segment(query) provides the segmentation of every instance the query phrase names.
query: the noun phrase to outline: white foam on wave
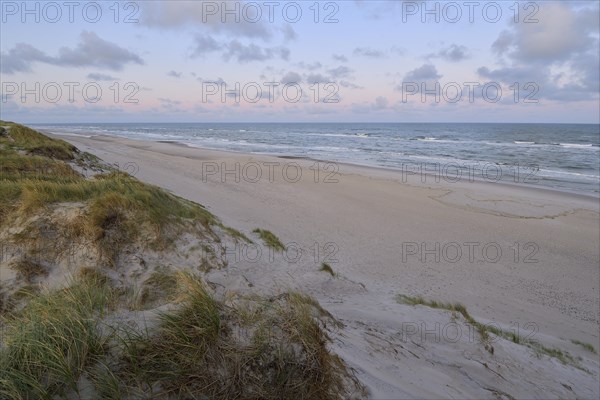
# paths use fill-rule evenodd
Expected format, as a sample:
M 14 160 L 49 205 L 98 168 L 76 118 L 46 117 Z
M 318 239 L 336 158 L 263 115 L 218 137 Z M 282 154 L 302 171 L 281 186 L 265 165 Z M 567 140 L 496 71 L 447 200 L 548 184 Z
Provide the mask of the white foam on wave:
M 564 143 L 560 143 L 559 142 L 560 146 L 570 148 L 590 148 L 594 146 L 591 144 L 582 144 Z
M 588 174 L 580 173 L 565 171 L 556 170 L 540 169 L 539 171 L 542 176 L 558 176 L 563 175 L 582 178 L 596 181 L 600 180 L 600 176 Z
M 91 138 L 95 135 L 89 135 L 74 133 L 65 132 L 57 131 L 51 132 L 53 133 L 60 136 L 77 137 Z

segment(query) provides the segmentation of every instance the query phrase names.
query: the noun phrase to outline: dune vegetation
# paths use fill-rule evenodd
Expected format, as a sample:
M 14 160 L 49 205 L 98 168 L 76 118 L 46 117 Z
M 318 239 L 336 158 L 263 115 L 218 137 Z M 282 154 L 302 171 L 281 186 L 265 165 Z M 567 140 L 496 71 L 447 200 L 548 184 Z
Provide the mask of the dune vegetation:
M 225 226 L 202 206 L 145 183 L 63 141 L 52 139 L 34 130 L 15 123 L 0 121 L 0 238 L 2 245 L 0 294 L 0 399 L 54 398 L 263 399 L 299 398 L 306 399 L 339 399 L 363 396 L 363 389 L 341 360 L 329 351 L 326 326 L 340 325 L 316 301 L 304 294 L 285 291 L 277 296 L 218 294 L 202 277 L 210 268 L 227 268 L 215 250 L 208 259 L 202 248 L 232 240 L 250 241 L 243 232 Z M 267 230 L 258 233 L 266 243 L 278 249 L 282 243 Z
M 544 355 L 558 359 L 561 363 L 571 365 L 577 368 L 582 369 L 577 359 L 568 352 L 555 348 L 545 346 L 538 341 L 523 337 L 514 332 L 510 332 L 502 329 L 494 324 L 484 324 L 475 320 L 464 305 L 460 303 L 447 303 L 434 300 L 427 300 L 420 296 L 409 296 L 402 294 L 396 296 L 397 303 L 415 306 L 420 305 L 436 309 L 446 310 L 462 316 L 464 320 L 476 329 L 486 350 L 493 354 L 494 348 L 491 343 L 490 334 L 503 338 L 517 344 L 523 345 L 533 350 L 535 354 L 539 356 Z M 591 349 L 583 344 L 583 347 L 593 352 Z M 594 350 L 593 346 L 588 345 Z

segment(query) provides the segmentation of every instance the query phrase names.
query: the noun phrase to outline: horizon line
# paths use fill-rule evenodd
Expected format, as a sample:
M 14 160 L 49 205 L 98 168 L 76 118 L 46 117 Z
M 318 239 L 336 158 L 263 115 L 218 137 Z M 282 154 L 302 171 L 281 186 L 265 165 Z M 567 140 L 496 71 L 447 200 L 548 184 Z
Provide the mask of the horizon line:
M 356 122 L 334 121 L 290 121 L 285 122 L 269 121 L 232 121 L 228 122 L 222 121 L 157 121 L 150 122 L 140 121 L 123 122 L 111 121 L 107 121 L 63 122 L 28 122 L 24 121 L 23 124 L 539 124 L 554 125 L 558 124 L 579 125 L 600 125 L 600 122 L 499 122 L 495 121 L 493 122 L 453 121 L 429 122 L 425 121 L 405 122 L 378 122 L 360 121 Z M 8 123 L 13 121 L 4 121 Z

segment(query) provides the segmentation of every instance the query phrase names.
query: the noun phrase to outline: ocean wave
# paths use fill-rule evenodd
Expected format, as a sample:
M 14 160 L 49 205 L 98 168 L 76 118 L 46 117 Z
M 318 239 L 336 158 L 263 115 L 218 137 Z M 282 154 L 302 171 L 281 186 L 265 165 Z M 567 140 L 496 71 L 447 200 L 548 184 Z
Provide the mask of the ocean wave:
M 54 133 L 61 136 L 78 137 L 91 138 L 94 136 L 92 135 L 88 135 L 77 133 L 72 133 L 59 131 L 55 131 L 52 133 Z
M 542 176 L 546 176 L 543 174 L 551 175 L 549 176 L 564 175 L 576 177 L 574 176 L 579 177 L 591 180 L 600 180 L 600 176 L 596 175 L 595 175 L 565 171 L 557 170 L 540 169 L 539 171 Z
M 559 143 L 560 146 L 570 148 L 593 148 L 593 144 L 583 144 L 565 143 Z
M 419 138 L 414 138 L 409 140 L 414 140 L 422 142 L 426 142 L 445 143 L 451 143 L 456 144 L 461 143 L 465 144 L 468 142 L 477 142 L 475 141 L 462 141 L 456 140 L 442 139 L 435 137 L 417 137 Z
M 333 137 L 353 137 L 356 135 L 352 134 L 344 134 L 324 133 L 307 133 L 306 136 Z
M 337 151 L 335 152 L 344 151 L 360 151 L 357 149 L 351 149 L 346 147 L 326 146 L 316 146 L 312 147 L 313 150 L 328 151 Z

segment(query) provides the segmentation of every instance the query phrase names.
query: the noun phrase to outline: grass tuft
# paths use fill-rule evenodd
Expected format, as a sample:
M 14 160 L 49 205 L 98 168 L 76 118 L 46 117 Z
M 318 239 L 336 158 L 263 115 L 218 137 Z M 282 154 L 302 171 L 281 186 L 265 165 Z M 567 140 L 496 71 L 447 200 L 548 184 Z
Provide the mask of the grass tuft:
M 178 277 L 169 268 L 159 267 L 144 281 L 142 288 L 138 297 L 136 300 L 135 308 L 142 309 L 146 309 L 152 306 L 155 306 L 159 300 L 163 300 L 163 302 L 174 300 L 173 299 L 176 294 L 178 285 Z
M 222 225 L 221 224 L 221 228 L 228 234 L 232 237 L 237 240 L 241 240 L 247 243 L 253 243 L 245 234 L 233 228 Z
M 17 278 L 20 278 L 24 280 L 28 283 L 32 283 L 36 277 L 45 276 L 49 273 L 46 268 L 38 263 L 26 259 L 14 262 L 10 264 L 10 268 L 17 272 Z
M 77 271 L 76 276 L 77 279 L 85 283 L 91 285 L 95 285 L 104 286 L 110 284 L 110 278 L 104 273 L 100 270 L 96 268 L 86 267 L 82 267 Z
M 77 151 L 76 147 L 64 141 L 56 139 L 52 139 L 28 127 L 10 122 L 0 122 L 9 129 L 5 129 L 4 134 L 0 136 L 0 144 L 10 148 L 26 151 L 28 154 L 37 155 L 60 160 L 73 160 Z
M 271 399 L 292 398 L 315 399 L 336 399 L 347 398 L 345 383 L 346 371 L 340 359 L 328 352 L 326 344 L 328 339 L 314 315 L 321 312 L 314 306 L 317 302 L 310 297 L 297 293 L 289 293 L 267 301 L 258 297 L 227 307 L 213 299 L 204 283 L 198 278 L 189 274 L 178 274 L 180 306 L 178 310 L 161 315 L 159 328 L 154 332 L 131 330 L 122 335 L 124 358 L 111 370 L 120 384 L 122 395 L 142 397 L 200 398 L 223 399 Z
M 337 276 L 336 275 L 336 273 L 335 273 L 330 265 L 326 263 L 322 263 L 321 266 L 320 271 L 326 272 L 330 274 L 333 277 Z
M 284 244 L 271 232 L 267 230 L 257 228 L 253 230 L 253 233 L 257 233 L 266 245 L 272 248 L 277 251 L 281 251 L 285 250 Z
M 597 354 L 597 351 L 593 345 L 589 343 L 582 342 L 578 340 L 571 340 L 572 343 L 580 346 L 594 354 Z
M 433 308 L 446 310 L 454 312 L 458 312 L 464 317 L 466 321 L 477 329 L 487 350 L 493 354 L 494 349 L 489 342 L 489 332 L 499 337 L 502 337 L 515 343 L 524 345 L 532 349 L 537 355 L 544 354 L 556 358 L 564 364 L 570 364 L 580 369 L 580 367 L 576 360 L 567 352 L 564 352 L 559 349 L 546 347 L 537 341 L 530 339 L 523 338 L 513 332 L 507 332 L 495 326 L 478 322 L 469 314 L 465 306 L 459 303 L 448 303 L 426 300 L 421 296 L 416 297 L 400 294 L 396 296 L 397 302 L 401 304 L 414 305 L 422 305 Z
M 107 286 L 76 281 L 71 287 L 54 292 L 46 292 L 33 296 L 22 312 L 7 321 L 0 351 L 0 398 L 49 398 L 70 391 L 78 392 L 78 381 L 85 367 L 99 358 L 105 351 L 105 342 L 100 333 L 98 318 L 109 305 L 111 300 L 110 290 Z
M 14 123 L 8 123 L 10 128 L 5 136 L 0 137 L 0 197 L 4 201 L 0 202 L 0 224 L 12 217 L 25 217 L 57 203 L 83 203 L 89 206 L 89 224 L 96 235 L 102 237 L 106 227 L 113 225 L 121 225 L 130 216 L 133 222 L 129 227 L 139 225 L 136 221 L 142 221 L 163 236 L 185 223 L 192 223 L 207 227 L 217 223 L 216 218 L 200 205 L 178 197 L 154 186 L 143 183 L 125 173 L 117 171 L 96 174 L 92 179 L 87 179 L 75 171 L 66 161 L 72 161 L 75 154 L 79 154 L 76 148 L 65 142 L 49 138 L 34 130 Z M 84 155 L 77 158 L 78 162 L 98 163 L 95 158 Z M 131 233 L 125 229 L 121 233 Z M 90 164 L 91 170 L 96 167 Z
M 432 300 L 425 300 L 422 296 L 414 297 L 400 294 L 396 296 L 397 303 L 412 305 L 423 305 L 431 308 L 442 309 L 461 314 L 466 321 L 477 329 L 485 346 L 486 350 L 493 354 L 493 348 L 489 342 L 488 327 L 477 322 L 468 312 L 465 306 L 460 303 L 445 303 Z

